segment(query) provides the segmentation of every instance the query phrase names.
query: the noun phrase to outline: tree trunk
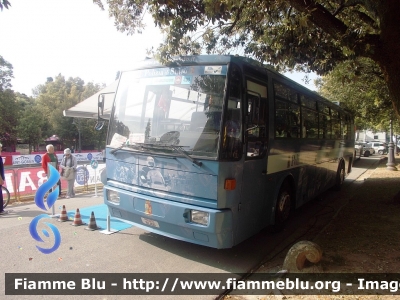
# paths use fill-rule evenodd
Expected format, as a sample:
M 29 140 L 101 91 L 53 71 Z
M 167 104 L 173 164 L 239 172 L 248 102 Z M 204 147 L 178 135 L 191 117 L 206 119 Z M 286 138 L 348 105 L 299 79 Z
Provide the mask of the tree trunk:
M 381 68 L 389 90 L 389 94 L 393 105 L 394 110 L 398 118 L 400 118 L 400 58 L 399 60 L 400 52 L 400 6 L 398 0 L 386 0 L 384 4 L 380 5 L 380 10 L 378 11 L 381 22 L 381 42 L 373 58 L 377 62 Z
M 400 120 L 400 60 L 399 58 L 400 50 L 397 52 L 392 52 L 390 56 L 388 52 L 388 62 L 384 62 L 380 63 L 384 76 L 388 86 L 389 91 L 389 95 L 392 102 L 394 111 Z M 391 64 L 389 61 L 394 61 Z

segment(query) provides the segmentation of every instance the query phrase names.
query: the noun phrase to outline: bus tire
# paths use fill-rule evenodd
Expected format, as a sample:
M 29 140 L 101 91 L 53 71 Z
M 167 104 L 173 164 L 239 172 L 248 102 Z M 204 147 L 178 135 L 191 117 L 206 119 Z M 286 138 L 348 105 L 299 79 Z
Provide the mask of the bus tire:
M 280 228 L 289 218 L 292 207 L 292 191 L 288 182 L 286 180 L 282 185 L 279 192 L 276 203 L 275 212 L 275 226 Z
M 338 170 L 336 176 L 336 182 L 334 186 L 334 190 L 339 191 L 340 191 L 345 179 L 345 168 L 344 163 L 342 160 L 339 165 Z

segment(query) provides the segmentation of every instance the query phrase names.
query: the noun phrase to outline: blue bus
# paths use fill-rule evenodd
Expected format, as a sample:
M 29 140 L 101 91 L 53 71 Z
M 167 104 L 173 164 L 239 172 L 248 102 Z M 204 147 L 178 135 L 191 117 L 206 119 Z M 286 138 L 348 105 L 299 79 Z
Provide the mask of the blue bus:
M 215 248 L 230 248 L 271 225 L 279 227 L 287 221 L 291 212 L 330 188 L 339 189 L 352 166 L 354 151 L 354 122 L 351 114 L 340 107 L 256 61 L 238 56 L 182 56 L 165 65 L 151 59 L 137 65 L 136 69 L 121 73 L 110 116 L 105 154 L 106 170 L 102 175 L 104 198 L 111 215 L 145 230 L 172 238 Z M 104 113 L 103 102 L 99 96 L 99 119 Z

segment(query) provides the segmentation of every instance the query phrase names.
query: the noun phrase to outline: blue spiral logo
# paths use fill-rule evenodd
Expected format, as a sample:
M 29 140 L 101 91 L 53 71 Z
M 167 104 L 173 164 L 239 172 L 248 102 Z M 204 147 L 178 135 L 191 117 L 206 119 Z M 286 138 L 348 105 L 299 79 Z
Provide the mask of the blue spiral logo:
M 60 177 L 58 171 L 51 165 L 49 165 L 50 175 L 47 181 L 39 187 L 35 195 L 34 199 L 37 206 L 43 210 L 47 211 L 47 209 L 44 203 L 44 197 L 47 191 L 49 193 L 47 199 L 47 205 L 49 209 L 52 208 L 58 197 L 59 191 L 59 186 L 50 192 L 50 191 L 57 183 Z M 56 226 L 50 223 L 44 222 L 50 228 L 53 233 L 55 238 L 54 245 L 50 248 L 44 248 L 37 246 L 35 247 L 44 254 L 49 254 L 53 252 L 59 248 L 61 241 L 61 236 Z M 43 218 L 51 218 L 45 214 L 41 214 L 34 218 L 31 222 L 29 226 L 29 230 L 31 235 L 36 241 L 40 242 L 44 242 L 42 238 L 38 235 L 37 228 L 38 222 Z M 50 236 L 47 230 L 43 229 L 42 232 L 46 237 Z
M 60 176 L 56 169 L 51 165 L 49 165 L 50 172 L 50 176 L 46 182 L 39 187 L 35 195 L 34 199 L 37 206 L 43 210 L 47 210 L 44 203 L 44 197 L 46 193 L 47 192 L 51 190 L 53 186 L 55 186 L 60 178 Z M 51 192 L 50 192 L 47 198 L 47 202 L 48 208 L 52 207 L 56 201 L 59 193 L 59 188 L 58 186 Z
M 61 236 L 57 228 L 57 227 L 50 223 L 45 222 L 46 225 L 51 229 L 53 233 L 55 238 L 54 245 L 50 248 L 44 248 L 37 246 L 36 247 L 38 250 L 45 254 L 49 254 L 53 252 L 58 249 L 61 243 Z M 45 218 L 50 218 L 49 216 L 45 214 L 40 214 L 42 215 L 39 215 L 33 219 L 29 226 L 29 230 L 31 235 L 36 241 L 40 242 L 44 242 L 42 238 L 39 235 L 37 231 L 37 226 L 40 219 Z M 47 230 L 43 229 L 42 232 L 46 237 L 49 237 L 49 234 Z

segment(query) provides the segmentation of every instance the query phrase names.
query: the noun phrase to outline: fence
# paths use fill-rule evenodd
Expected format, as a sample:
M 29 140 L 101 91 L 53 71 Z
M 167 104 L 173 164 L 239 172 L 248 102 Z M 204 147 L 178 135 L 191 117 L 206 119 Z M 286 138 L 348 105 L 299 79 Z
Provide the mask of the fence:
M 15 155 L 5 152 L 1 152 L 1 156 L 3 160 L 3 164 L 6 166 L 12 166 L 34 164 L 40 164 L 42 159 L 43 154 L 38 153 L 34 153 L 27 155 Z M 73 153 L 72 155 L 76 158 L 78 162 L 81 162 L 94 160 L 103 161 L 103 152 L 83 152 L 81 153 Z M 60 163 L 63 156 L 63 152 L 56 152 L 56 155 Z
M 11 202 L 18 202 L 27 198 L 33 198 L 37 190 L 47 179 L 46 175 L 42 168 L 38 166 L 30 167 L 26 166 L 21 168 L 5 169 L 5 182 L 4 186 L 9 190 L 11 197 Z M 96 185 L 101 186 L 100 175 L 101 171 L 105 168 L 105 164 L 99 164 L 97 168 L 93 169 L 90 164 L 84 164 L 78 166 L 75 178 L 74 185 L 77 190 L 87 191 Z M 62 189 L 66 191 L 67 181 L 60 177 Z

